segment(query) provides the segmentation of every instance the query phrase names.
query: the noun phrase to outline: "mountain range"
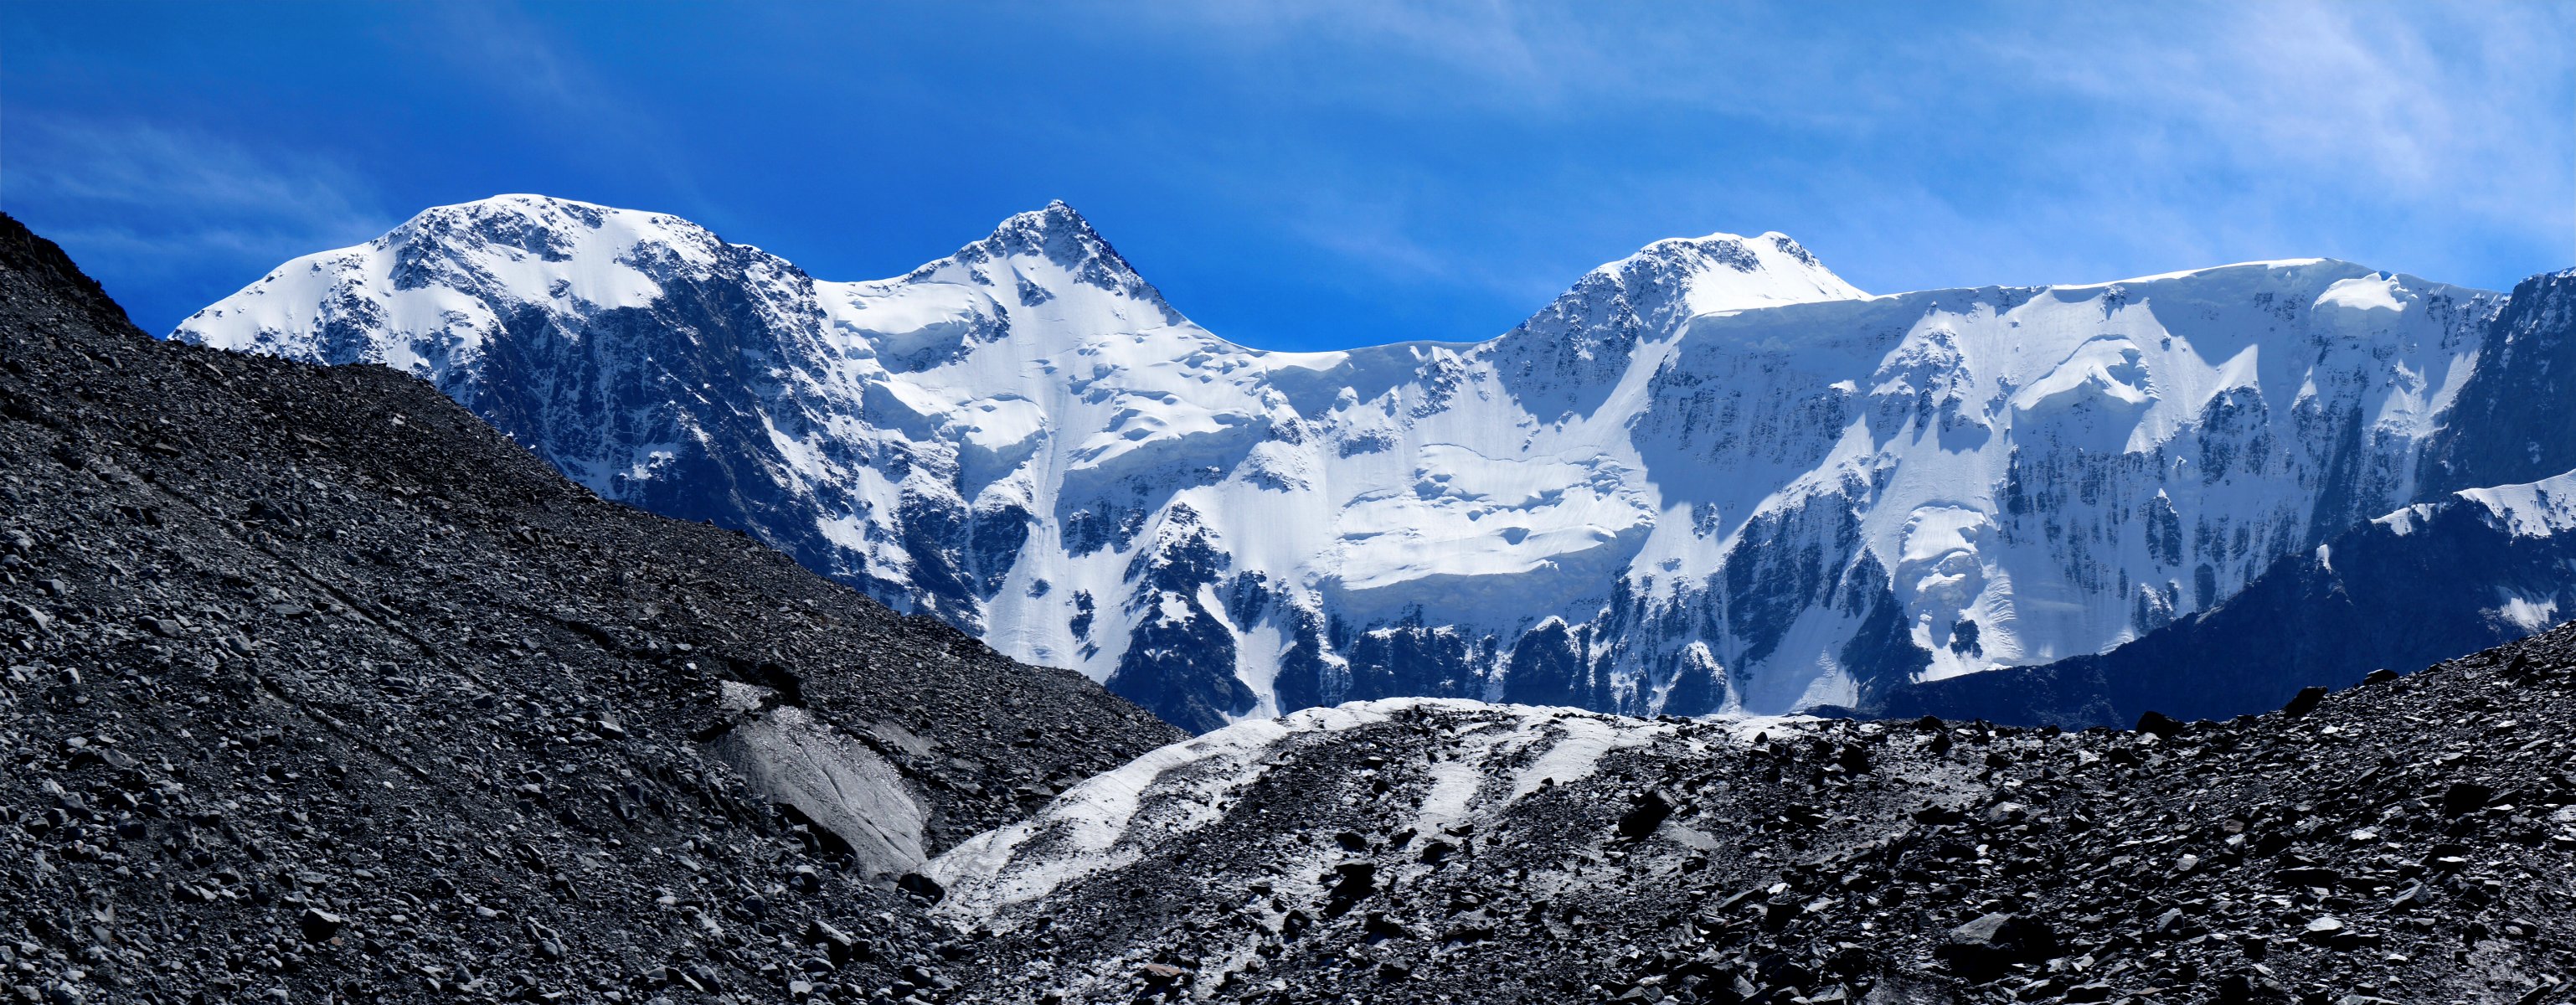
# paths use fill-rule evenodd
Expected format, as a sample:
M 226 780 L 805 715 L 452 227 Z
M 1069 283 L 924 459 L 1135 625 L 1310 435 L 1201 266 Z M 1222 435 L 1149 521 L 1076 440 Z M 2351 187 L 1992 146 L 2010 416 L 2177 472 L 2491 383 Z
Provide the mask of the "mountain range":
M 994 233 L 896 279 L 837 283 L 668 215 L 516 194 L 425 211 L 374 242 L 300 258 L 182 322 L 174 339 L 313 362 L 384 364 L 425 379 L 580 484 L 653 512 L 740 529 L 898 608 L 937 615 L 1019 660 L 1077 670 L 1193 732 L 1319 705 L 1402 696 L 1460 697 L 1640 714 L 1766 713 L 1961 700 L 2002 712 L 2128 714 L 2135 700 L 2099 701 L 2108 678 L 2058 666 L 2215 624 L 2218 611 L 2361 527 L 2482 525 L 2443 499 L 2460 489 L 2532 482 L 2576 467 L 2550 393 L 2570 380 L 2566 276 L 2538 278 L 2509 297 L 2323 259 L 2260 262 L 2085 285 L 1863 294 L 1785 234 L 1664 240 L 1593 270 L 1516 328 L 1482 343 L 1413 342 L 1315 354 L 1245 349 L 1193 324 L 1076 212 L 1060 203 L 1006 220 Z M 2567 610 L 2526 583 L 2459 593 L 2468 622 L 2511 635 Z M 2304 684 L 2317 667 L 2243 664 L 2211 651 L 2198 658 L 2264 694 Z M 2044 668 L 2085 695 L 1987 697 L 2015 668 Z M 2112 673 L 2154 696 L 2197 686 L 2192 674 L 2146 667 Z M 2338 652 L 2332 674 L 2356 677 L 2383 652 Z

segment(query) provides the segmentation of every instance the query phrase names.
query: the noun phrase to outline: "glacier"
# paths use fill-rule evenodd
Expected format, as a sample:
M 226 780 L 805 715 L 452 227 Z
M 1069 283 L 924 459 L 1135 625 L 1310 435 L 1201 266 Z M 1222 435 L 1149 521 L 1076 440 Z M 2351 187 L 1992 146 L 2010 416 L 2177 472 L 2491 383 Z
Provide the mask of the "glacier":
M 1187 319 L 1072 208 L 1056 202 L 897 279 L 838 283 L 669 215 L 513 194 L 426 211 L 370 243 L 297 259 L 179 324 L 172 338 L 320 363 L 382 363 L 428 380 L 594 492 L 663 514 L 739 528 L 895 606 L 949 620 L 1022 661 L 1078 669 L 1193 732 L 1343 701 L 1442 696 L 1642 714 L 1767 713 L 1870 704 L 1906 686 L 2103 652 L 2224 602 L 2273 563 L 2436 492 L 2435 444 L 2507 298 L 2327 259 L 2258 262 L 2086 285 L 1863 294 L 1786 234 L 1667 239 L 1591 271 L 1516 328 L 1482 343 L 1411 342 L 1334 352 L 1275 353 L 1234 345 Z

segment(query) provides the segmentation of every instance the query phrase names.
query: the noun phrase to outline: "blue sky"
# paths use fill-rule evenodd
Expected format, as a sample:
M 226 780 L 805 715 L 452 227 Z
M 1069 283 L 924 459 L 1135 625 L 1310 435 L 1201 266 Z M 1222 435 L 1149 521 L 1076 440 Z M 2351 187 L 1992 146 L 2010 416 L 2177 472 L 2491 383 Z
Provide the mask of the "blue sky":
M 522 190 L 676 213 L 837 280 L 893 276 L 983 235 L 1004 216 L 1061 197 L 1077 207 L 1188 315 L 1244 345 L 1302 350 L 1412 338 L 1474 340 L 1503 332 L 1589 268 L 1663 236 L 1783 230 L 1864 290 L 2093 281 L 2248 259 L 2325 255 L 2490 289 L 2576 259 L 2576 7 L 2557 3 L 1892 4 L 1088 3 L 837 5 L 11 3 L 0 7 L 0 207 L 62 243 L 155 332 L 296 255 L 364 241 L 426 206 Z

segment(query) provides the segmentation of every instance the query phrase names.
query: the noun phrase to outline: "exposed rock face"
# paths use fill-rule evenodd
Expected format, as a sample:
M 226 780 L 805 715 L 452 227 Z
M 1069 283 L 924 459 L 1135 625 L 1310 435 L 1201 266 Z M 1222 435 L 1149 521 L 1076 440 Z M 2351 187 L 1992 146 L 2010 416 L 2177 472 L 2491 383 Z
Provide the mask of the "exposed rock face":
M 301 259 L 183 323 L 175 337 L 305 360 L 382 362 L 427 378 L 585 486 L 658 512 L 740 528 L 897 606 L 936 614 L 1023 660 L 1078 669 L 1194 732 L 1299 708 L 1405 694 L 1515 700 L 1644 713 L 1866 705 L 1905 683 L 2098 653 L 2220 603 L 2277 560 L 2428 495 L 2426 445 L 2475 373 L 2557 351 L 2538 333 L 2508 351 L 2486 337 L 2500 297 L 2332 261 L 2255 263 L 2092 286 L 1950 290 L 1866 298 L 1785 235 L 1662 241 L 1593 271 L 1515 330 L 1479 344 L 1414 343 L 1305 355 L 1244 350 L 1187 321 L 1069 207 L 1050 206 L 896 280 L 835 283 L 671 217 L 524 195 L 433 209 L 371 244 Z M 2451 461 L 2516 448 L 2530 405 L 2475 419 L 2509 426 Z M 2515 401 L 2525 378 L 2505 375 L 2491 400 Z
M 425 384 L 377 367 L 326 368 L 157 341 L 141 332 L 52 246 L 0 216 L 0 753 L 0 974 L 22 1002 L 645 1000 L 708 991 L 765 999 L 864 998 L 915 971 L 948 967 L 900 875 L 962 839 L 1017 818 L 1061 787 L 1182 735 L 1075 673 L 1016 665 L 943 623 L 897 614 L 734 532 L 656 517 L 584 492 Z
M 2576 410 L 2565 405 L 2576 398 L 2576 269 L 2531 277 L 2518 285 L 2483 342 L 2473 377 L 2465 384 L 2445 428 L 2425 456 L 2425 470 L 2419 480 L 2429 489 L 2443 491 L 2534 482 L 2576 469 Z
M 1393 699 L 1235 725 L 1162 750 L 1070 790 L 1042 813 L 956 846 L 928 868 L 949 892 L 934 912 L 955 926 L 993 933 L 969 946 L 967 1001 L 1806 1002 L 2543 1002 L 2566 997 L 2576 812 L 2564 751 L 2576 734 L 2576 625 L 2508 646 L 2323 697 L 2306 710 L 2211 723 L 2154 718 L 2154 732 L 2029 730 L 1943 722 L 1649 720 L 1430 699 Z

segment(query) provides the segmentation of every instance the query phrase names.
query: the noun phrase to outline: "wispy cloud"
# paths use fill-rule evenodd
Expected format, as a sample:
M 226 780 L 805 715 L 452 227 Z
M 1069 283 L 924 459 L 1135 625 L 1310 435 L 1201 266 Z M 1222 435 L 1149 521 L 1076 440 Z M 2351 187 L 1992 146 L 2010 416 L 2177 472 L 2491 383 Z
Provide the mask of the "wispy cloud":
M 2091 254 L 2174 254 L 2171 268 L 2206 263 L 2187 256 L 2254 257 L 2321 254 L 2436 272 L 2465 258 L 2450 250 L 2464 240 L 2568 248 L 2570 170 L 2576 169 L 2576 133 L 2568 119 L 2576 66 L 2559 42 L 2576 31 L 2576 9 L 2553 5 L 2459 4 L 2428 11 L 2401 5 L 2278 1 L 2254 4 L 2190 4 L 2142 10 L 2094 8 L 1967 40 L 2020 91 L 2081 114 L 2040 127 L 2015 150 L 2068 184 L 2035 207 L 2065 223 L 2087 220 Z
M 1528 137 L 1512 182 L 1550 192 L 1506 210 L 1588 214 L 1580 223 L 1523 221 L 1558 246 L 1571 234 L 1783 229 L 1798 233 L 1871 288 L 2099 279 L 2252 258 L 2320 254 L 2491 284 L 2511 277 L 2459 275 L 2506 257 L 2568 257 L 2576 152 L 2576 60 L 2562 44 L 2576 29 L 2576 9 L 2563 5 L 2270 2 L 2252 4 L 1859 6 L 1821 19 L 1756 7 L 1654 8 L 1464 2 L 1245 3 L 1162 11 L 1158 25 L 1226 47 L 1254 88 L 1283 75 L 1298 86 L 1265 88 L 1267 101 L 1448 130 Z M 1303 174 L 1276 200 L 1304 208 L 1295 231 L 1363 269 L 1458 281 L 1500 253 L 1544 258 L 1549 248 L 1500 245 L 1455 218 L 1492 207 L 1490 191 L 1451 167 L 1459 201 L 1443 204 L 1433 185 L 1396 215 L 1362 192 L 1444 166 L 1400 161 L 1413 144 L 1392 144 L 1374 164 L 1371 150 L 1340 151 L 1346 166 Z M 1614 169 L 1586 179 L 1575 146 L 1621 151 Z
M 287 258 L 366 240 L 390 228 L 401 217 L 387 211 L 362 173 L 327 157 L 255 152 L 233 141 L 177 128 L 140 122 L 97 122 L 17 115 L 9 120 L 9 170 L 0 176 L 0 203 L 72 251 L 88 268 L 147 282 L 220 263 L 245 284 Z

